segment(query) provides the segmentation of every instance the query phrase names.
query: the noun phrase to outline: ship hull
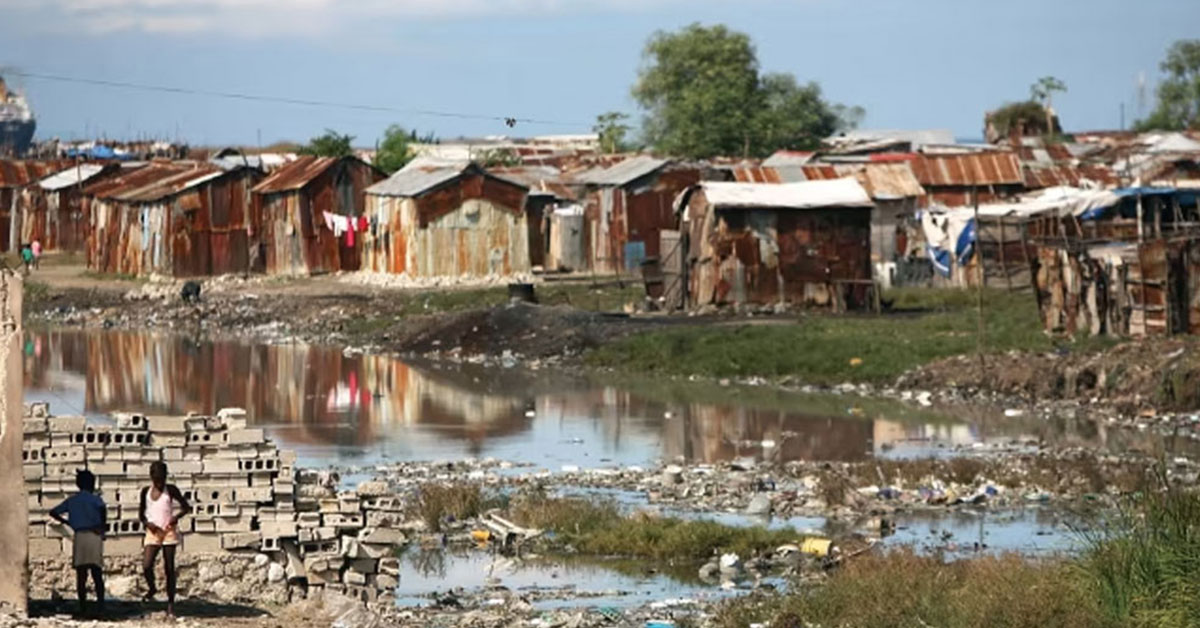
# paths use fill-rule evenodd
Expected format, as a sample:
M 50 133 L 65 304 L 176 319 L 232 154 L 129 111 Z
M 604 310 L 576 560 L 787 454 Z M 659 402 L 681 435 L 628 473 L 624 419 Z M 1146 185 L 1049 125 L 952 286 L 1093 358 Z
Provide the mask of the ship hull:
M 33 120 L 2 120 L 0 124 L 0 155 L 21 156 L 25 154 L 31 146 L 37 123 Z

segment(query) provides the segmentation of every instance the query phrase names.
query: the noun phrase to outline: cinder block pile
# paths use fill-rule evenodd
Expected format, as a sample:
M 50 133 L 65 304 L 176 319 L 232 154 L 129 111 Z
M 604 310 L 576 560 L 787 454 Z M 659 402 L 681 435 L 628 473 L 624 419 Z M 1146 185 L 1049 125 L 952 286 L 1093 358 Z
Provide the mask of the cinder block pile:
M 213 416 L 150 416 L 128 413 L 114 413 L 115 426 L 91 425 L 81 416 L 50 416 L 47 403 L 26 406 L 23 460 L 28 497 L 30 555 L 35 558 L 71 552 L 70 531 L 48 517 L 49 510 L 75 492 L 75 471 L 87 468 L 97 476 L 97 490 L 108 506 L 108 537 L 104 551 L 109 555 L 140 553 L 144 531 L 138 517 L 140 489 L 149 485 L 149 464 L 160 459 L 168 464 L 170 479 L 193 505 L 193 515 L 183 520 L 183 552 L 191 554 L 267 552 L 284 568 L 270 571 L 370 601 L 398 584 L 399 567 L 394 548 L 406 543 L 402 502 L 381 482 L 367 482 L 357 491 L 337 492 L 319 473 L 296 473 L 294 451 L 280 451 L 259 428 L 248 427 L 245 410 L 226 407 Z

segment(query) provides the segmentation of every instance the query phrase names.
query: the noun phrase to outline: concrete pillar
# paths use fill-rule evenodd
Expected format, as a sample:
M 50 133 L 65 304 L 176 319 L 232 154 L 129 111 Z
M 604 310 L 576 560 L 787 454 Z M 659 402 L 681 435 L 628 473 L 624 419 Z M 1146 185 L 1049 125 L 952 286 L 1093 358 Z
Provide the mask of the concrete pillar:
M 18 274 L 8 269 L 0 269 L 0 490 L 0 598 L 0 602 L 11 604 L 22 612 L 27 609 L 28 584 L 28 526 L 27 503 L 24 484 L 22 454 L 23 426 L 22 353 L 22 280 Z

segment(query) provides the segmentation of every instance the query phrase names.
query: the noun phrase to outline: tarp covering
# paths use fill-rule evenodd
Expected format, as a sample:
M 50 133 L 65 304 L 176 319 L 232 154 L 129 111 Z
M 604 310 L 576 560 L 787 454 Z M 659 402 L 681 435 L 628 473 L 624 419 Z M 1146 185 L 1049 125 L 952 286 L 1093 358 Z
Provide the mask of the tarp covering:
M 721 182 L 706 182 L 699 184 L 709 205 L 720 208 L 780 208 L 807 209 L 825 207 L 873 207 L 873 202 L 861 184 L 852 177 L 840 179 L 773 184 Z

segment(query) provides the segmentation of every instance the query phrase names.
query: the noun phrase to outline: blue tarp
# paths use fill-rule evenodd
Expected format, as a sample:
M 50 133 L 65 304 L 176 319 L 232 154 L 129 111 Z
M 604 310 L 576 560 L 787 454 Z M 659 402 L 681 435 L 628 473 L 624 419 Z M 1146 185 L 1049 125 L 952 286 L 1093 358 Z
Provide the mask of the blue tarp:
M 1091 208 L 1079 215 L 1079 220 L 1083 221 L 1098 220 L 1108 215 L 1110 211 L 1120 206 L 1128 199 L 1140 197 L 1160 196 L 1178 196 L 1179 201 L 1182 205 L 1195 204 L 1195 192 L 1181 193 L 1177 188 L 1140 186 L 1142 187 L 1121 188 L 1110 191 L 1114 196 L 1114 202 Z M 1126 218 L 1135 218 L 1137 214 L 1122 216 Z
M 976 235 L 976 220 L 972 218 L 967 221 L 955 242 L 954 252 L 935 246 L 927 246 L 927 251 L 931 262 L 938 273 L 948 278 L 951 274 L 951 261 L 955 262 L 959 265 L 967 264 L 974 252 Z

